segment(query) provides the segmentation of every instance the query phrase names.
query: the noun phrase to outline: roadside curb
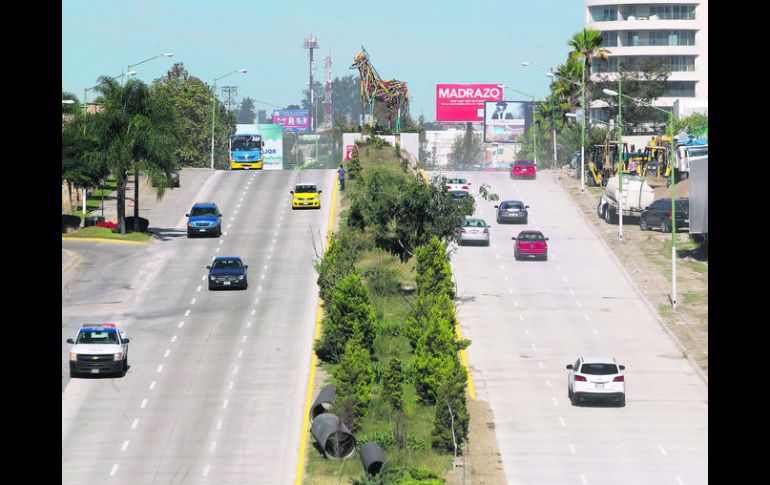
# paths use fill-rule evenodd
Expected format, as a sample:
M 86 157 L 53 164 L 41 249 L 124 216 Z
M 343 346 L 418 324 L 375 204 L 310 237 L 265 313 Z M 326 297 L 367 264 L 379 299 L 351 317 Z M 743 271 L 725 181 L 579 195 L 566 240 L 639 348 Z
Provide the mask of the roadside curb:
M 586 222 L 586 224 L 597 237 L 606 250 L 608 251 L 617 267 L 619 267 L 624 277 L 631 287 L 646 305 L 650 311 L 655 317 L 662 328 L 672 339 L 696 373 L 704 382 L 708 388 L 708 378 L 698 364 L 691 356 L 680 340 L 668 327 L 666 323 L 644 293 L 638 287 L 611 247 L 607 243 L 602 235 L 596 228 L 592 222 L 588 220 L 586 216 L 566 186 L 557 178 L 553 181 L 561 188 Z M 558 177 L 561 172 L 554 170 L 554 176 Z M 589 193 L 585 191 L 584 196 L 592 197 Z
M 100 238 L 78 237 L 62 237 L 62 241 L 75 241 L 98 242 L 116 243 L 123 244 L 146 245 L 150 243 L 154 238 L 151 239 L 145 242 L 137 241 L 127 241 L 114 239 Z

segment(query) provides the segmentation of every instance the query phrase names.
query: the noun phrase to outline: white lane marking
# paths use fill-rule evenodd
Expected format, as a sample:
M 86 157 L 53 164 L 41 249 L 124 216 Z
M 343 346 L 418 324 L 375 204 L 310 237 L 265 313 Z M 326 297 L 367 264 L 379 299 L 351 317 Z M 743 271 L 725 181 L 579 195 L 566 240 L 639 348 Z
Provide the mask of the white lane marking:
M 274 238 L 271 243 L 274 244 L 275 244 L 276 240 Z
M 263 273 L 260 277 L 260 280 L 264 280 L 265 276 Z
M 665 450 L 661 444 L 658 444 L 658 446 L 662 454 L 662 455 L 666 456 L 667 454 Z
M 150 384 L 149 389 L 152 390 L 153 390 L 156 385 L 156 381 L 152 381 Z
M 243 354 L 243 350 L 240 350 L 237 356 L 239 358 L 241 358 Z
M 110 476 L 114 476 L 118 470 L 119 464 L 114 464 L 112 467 L 110 472 Z
M 239 202 L 242 202 L 243 201 L 243 197 L 242 196 L 239 200 Z
M 166 356 L 167 358 L 170 353 L 170 349 L 166 349 L 163 356 L 164 356 L 164 359 Z
M 203 469 L 203 475 L 204 477 L 207 476 L 210 470 L 210 465 L 205 465 Z
M 123 453 L 127 448 L 128 446 L 130 441 L 129 440 L 125 440 L 122 445 L 121 450 Z
M 542 361 L 539 361 L 538 364 L 541 369 L 545 368 L 544 367 Z
M 599 335 L 599 333 L 596 328 L 592 328 L 593 333 L 597 335 Z
M 176 341 L 177 337 L 177 335 L 176 335 L 172 336 L 172 337 L 170 342 L 173 343 Z
M 237 214 L 238 210 L 236 208 L 233 212 L 233 214 Z
M 566 283 L 568 280 L 566 277 L 567 276 L 562 276 L 563 281 Z
M 496 254 L 496 256 L 499 260 L 500 257 L 500 254 L 498 254 L 500 253 Z
M 517 301 L 514 301 L 514 304 L 517 308 L 519 305 Z
M 237 365 L 235 365 L 233 371 L 233 373 L 237 373 L 239 368 L 239 366 Z
M 569 445 L 568 446 L 571 454 L 575 455 L 576 453 L 576 451 L 573 445 L 571 444 Z
M 268 269 L 268 265 L 265 265 L 264 268 L 264 270 L 267 270 Z
M 225 399 L 223 403 L 223 409 L 227 409 L 227 408 L 229 401 L 228 399 Z
M 163 366 L 164 365 L 160 364 L 157 369 L 158 374 L 159 373 L 162 371 L 163 367 Z
M 250 328 L 252 325 L 252 321 L 248 321 L 246 326 L 248 327 L 246 328 Z
M 528 329 L 525 329 L 525 331 L 526 335 L 530 335 L 530 333 Z
M 199 285 L 196 290 L 196 292 L 200 292 L 202 288 L 202 285 Z
M 504 270 L 504 266 L 502 265 L 500 265 L 500 267 L 503 271 Z
M 213 452 L 216 447 L 217 442 L 216 441 L 212 441 L 210 445 L 210 452 Z
M 221 248 L 217 247 L 215 252 L 219 252 Z
M 225 227 L 229 229 L 231 226 L 231 224 L 229 224 Z
M 546 379 L 545 381 L 547 386 L 550 387 L 551 387 L 551 385 L 550 380 Z
M 205 280 L 206 278 L 206 274 L 204 274 L 201 279 L 201 280 Z
M 555 407 L 559 406 L 558 405 L 558 402 L 556 398 L 554 398 L 556 397 L 552 398 L 552 401 Z
M 556 266 L 559 271 L 563 271 L 562 270 L 561 266 L 557 264 Z
M 216 429 L 219 430 L 221 429 L 222 423 L 222 419 L 219 419 L 217 422 Z
M 224 236 L 225 236 L 229 233 L 226 231 L 221 234 Z
M 581 474 L 580 477 L 582 485 L 588 485 L 587 479 L 586 479 L 584 475 Z
M 254 316 L 256 312 L 256 309 L 254 309 L 253 311 L 252 309 L 251 316 Z
M 584 314 L 584 317 L 586 321 L 590 321 L 588 320 L 590 319 L 588 314 Z
M 135 418 L 132 423 L 131 425 L 131 429 L 135 429 L 137 426 L 139 422 L 139 419 L 137 418 Z
M 680 485 L 685 485 L 684 482 L 680 476 L 676 476 L 677 483 Z
M 192 299 L 190 304 L 192 305 L 195 304 L 196 300 L 194 297 L 193 299 Z
M 566 423 L 563 417 L 559 417 L 560 424 L 563 426 L 566 426 Z
M 240 208 L 241 204 L 239 204 L 241 203 L 237 204 L 237 208 Z
M 259 298 L 256 298 L 254 303 L 257 304 L 259 303 Z
M 218 244 L 220 244 L 220 245 L 224 243 L 224 240 L 220 240 Z
M 523 314 L 519 314 L 519 316 L 520 320 L 522 320 L 523 322 L 524 318 Z
M 233 221 L 234 219 L 234 217 L 232 217 L 231 216 L 230 221 Z
M 511 288 L 508 289 L 508 290 L 510 294 L 513 294 L 513 292 Z
M 140 405 L 140 409 L 141 407 L 142 409 L 146 407 L 148 400 L 149 399 L 145 399 L 147 398 L 143 399 Z
M 178 323 L 178 328 L 182 328 L 184 324 L 184 321 L 180 321 L 179 325 Z
M 536 351 L 537 350 L 535 345 L 533 344 L 531 344 L 531 347 L 533 351 Z
M 228 390 L 232 390 L 233 386 L 234 386 L 234 382 L 232 381 L 230 381 L 228 385 Z
M 570 288 L 569 291 L 571 295 L 575 295 L 575 294 L 574 290 Z
M 190 312 L 189 308 L 188 311 L 187 309 L 184 315 L 185 317 L 188 316 L 189 316 Z
M 582 305 L 580 301 L 578 301 L 576 302 L 578 307 L 581 308 L 582 308 Z
M 258 291 L 262 291 L 262 286 L 258 286 Z
M 509 282 L 509 280 L 507 276 L 504 277 L 504 278 L 506 282 Z

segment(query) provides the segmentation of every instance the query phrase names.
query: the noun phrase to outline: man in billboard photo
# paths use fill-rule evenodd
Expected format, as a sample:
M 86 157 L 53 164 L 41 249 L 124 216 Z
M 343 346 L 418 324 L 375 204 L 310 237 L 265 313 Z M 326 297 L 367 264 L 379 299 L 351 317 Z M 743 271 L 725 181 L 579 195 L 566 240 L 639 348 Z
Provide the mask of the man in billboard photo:
M 507 108 L 507 102 L 501 101 L 496 103 L 496 107 L 495 111 L 491 114 L 491 119 L 495 120 L 502 119 L 514 119 L 513 113 L 506 112 Z

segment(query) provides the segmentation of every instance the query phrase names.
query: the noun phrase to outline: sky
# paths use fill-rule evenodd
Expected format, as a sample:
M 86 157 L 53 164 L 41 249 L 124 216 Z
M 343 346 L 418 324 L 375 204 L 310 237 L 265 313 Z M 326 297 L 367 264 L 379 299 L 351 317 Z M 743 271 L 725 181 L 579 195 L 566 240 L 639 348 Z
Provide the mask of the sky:
M 81 102 L 84 89 L 95 85 L 100 75 L 118 76 L 130 66 L 171 51 L 173 58 L 158 57 L 131 68 L 146 84 L 165 74 L 174 63 L 181 62 L 190 74 L 211 85 L 213 80 L 238 69 L 249 69 L 246 74 L 234 73 L 216 82 L 221 100 L 221 86 L 237 86 L 238 102 L 247 95 L 256 101 L 256 108 L 270 110 L 300 103 L 309 79 L 309 55 L 303 44 L 305 37 L 315 36 L 319 48 L 314 50 L 314 80 L 325 81 L 323 57 L 332 56 L 332 79 L 358 73 L 348 68 L 363 45 L 381 79 L 397 79 L 408 84 L 411 114 L 415 120 L 422 114 L 428 122 L 435 119 L 435 84 L 501 83 L 541 99 L 548 94 L 549 81 L 540 65 L 555 68 L 564 62 L 570 49 L 566 42 L 583 27 L 585 3 L 581 0 L 476 0 L 472 2 L 455 0 L 326 1 L 226 0 L 62 0 L 62 90 L 74 93 Z M 528 100 L 519 94 L 507 92 L 506 100 Z M 526 68 L 520 64 L 525 59 L 534 63 Z

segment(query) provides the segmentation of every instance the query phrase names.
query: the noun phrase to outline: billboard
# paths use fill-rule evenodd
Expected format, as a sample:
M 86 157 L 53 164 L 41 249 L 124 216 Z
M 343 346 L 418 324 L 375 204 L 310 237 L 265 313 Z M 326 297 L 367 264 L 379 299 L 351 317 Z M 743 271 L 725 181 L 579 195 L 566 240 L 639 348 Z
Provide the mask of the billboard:
M 289 132 L 304 133 L 310 131 L 309 126 L 310 119 L 308 109 L 301 109 L 297 110 L 273 110 L 273 124 L 283 125 L 283 132 Z
M 262 135 L 264 143 L 263 152 L 263 170 L 278 170 L 283 169 L 283 127 L 279 124 L 257 124 L 258 132 Z
M 484 111 L 484 143 L 514 143 L 519 141 L 519 139 L 530 125 L 532 121 L 533 102 L 511 101 L 489 101 L 485 102 Z
M 484 120 L 484 102 L 503 100 L 503 89 L 500 84 L 436 84 L 436 122 L 480 122 Z

